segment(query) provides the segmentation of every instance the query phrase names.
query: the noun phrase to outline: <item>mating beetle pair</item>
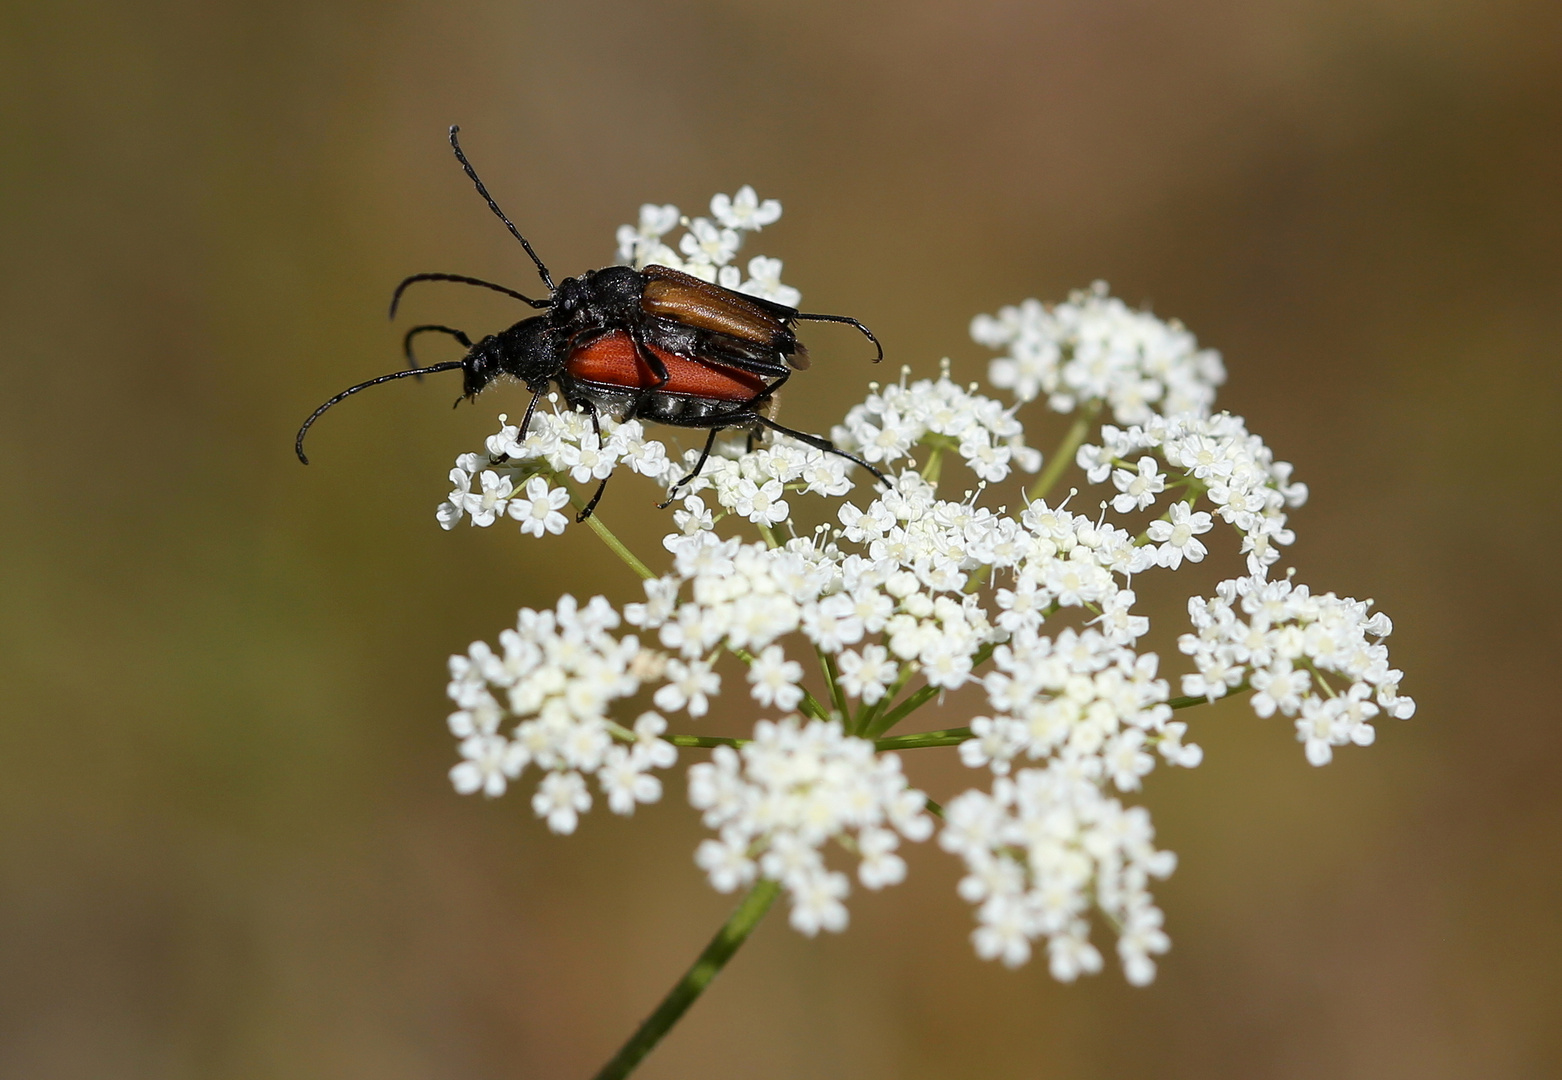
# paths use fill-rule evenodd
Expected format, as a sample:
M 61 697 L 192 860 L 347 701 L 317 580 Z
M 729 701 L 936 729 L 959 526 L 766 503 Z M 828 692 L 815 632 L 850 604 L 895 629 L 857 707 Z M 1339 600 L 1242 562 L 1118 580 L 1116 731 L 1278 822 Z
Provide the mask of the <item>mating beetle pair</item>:
M 808 353 L 792 329 L 798 321 L 840 322 L 857 328 L 884 354 L 871 330 L 849 316 L 813 314 L 720 287 L 671 268 L 612 266 L 554 283 L 546 266 L 490 195 L 460 147 L 457 126 L 450 127 L 450 142 L 456 157 L 484 200 L 534 261 L 550 297 L 538 300 L 494 283 L 462 275 L 431 273 L 412 275 L 397 287 L 390 307 L 393 318 L 404 290 L 419 281 L 450 281 L 492 289 L 545 312 L 473 343 L 463 331 L 434 323 L 413 327 L 404 338 L 409 367 L 353 386 L 325 402 L 301 425 L 294 448 L 304 464 L 303 440 L 310 426 L 328 409 L 350 395 L 388 380 L 458 369 L 464 372 L 463 398 L 471 399 L 501 375 L 521 380 L 533 393 L 517 436 L 524 440 L 539 395 L 555 383 L 571 407 L 588 414 L 600 433 L 599 412 L 624 420 L 638 418 L 674 426 L 710 429 L 705 446 L 693 470 L 671 487 L 674 493 L 699 475 L 721 430 L 749 430 L 752 439 L 767 428 L 859 464 L 883 482 L 880 471 L 822 437 L 784 427 L 771 417 L 775 394 L 795 370 L 808 368 Z M 412 354 L 412 339 L 429 331 L 450 335 L 469 350 L 463 359 L 418 368 Z M 589 518 L 606 486 L 605 478 L 577 520 Z

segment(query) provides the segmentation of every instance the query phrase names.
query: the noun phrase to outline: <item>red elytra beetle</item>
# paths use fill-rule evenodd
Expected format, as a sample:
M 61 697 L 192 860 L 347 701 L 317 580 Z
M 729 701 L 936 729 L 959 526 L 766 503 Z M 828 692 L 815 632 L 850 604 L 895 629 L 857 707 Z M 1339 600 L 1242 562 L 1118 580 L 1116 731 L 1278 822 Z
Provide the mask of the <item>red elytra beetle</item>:
M 403 339 L 410 367 L 353 386 L 324 402 L 300 427 L 294 449 L 304 464 L 303 440 L 310 426 L 330 407 L 365 388 L 395 379 L 457 369 L 464 371 L 463 397 L 469 400 L 502 375 L 518 379 L 534 393 L 517 436 L 524 439 L 539 395 L 556 383 L 568 404 L 597 420 L 601 411 L 623 420 L 638 418 L 673 426 L 710 429 L 705 446 L 693 470 L 670 488 L 673 493 L 699 475 L 721 430 L 776 431 L 862 466 L 882 482 L 884 476 L 871 465 L 819 436 L 784 427 L 770 416 L 775 394 L 794 371 L 808 367 L 808 353 L 793 331 L 798 321 L 840 322 L 854 326 L 879 348 L 875 361 L 882 360 L 882 348 L 868 327 L 847 316 L 813 314 L 724 288 L 664 266 L 611 266 L 554 284 L 547 268 L 489 193 L 462 152 L 454 125 L 449 131 L 452 149 L 477 191 L 531 257 L 550 295 L 535 300 L 507 287 L 463 275 L 432 273 L 412 275 L 396 287 L 391 306 L 392 318 L 405 288 L 418 281 L 448 281 L 489 288 L 546 311 L 473 343 L 463 331 L 436 323 L 414 326 Z M 419 368 L 411 353 L 413 338 L 428 331 L 448 334 L 469 350 L 462 359 Z M 607 484 L 604 479 L 578 519 L 589 517 Z

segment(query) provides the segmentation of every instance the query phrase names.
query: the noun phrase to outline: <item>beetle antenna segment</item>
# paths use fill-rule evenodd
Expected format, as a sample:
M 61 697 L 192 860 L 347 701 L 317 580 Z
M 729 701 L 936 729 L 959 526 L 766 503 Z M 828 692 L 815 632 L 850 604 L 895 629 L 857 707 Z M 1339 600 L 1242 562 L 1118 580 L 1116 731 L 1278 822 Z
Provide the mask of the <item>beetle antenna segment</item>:
M 441 332 L 454 338 L 466 348 L 471 349 L 473 344 L 468 336 L 461 330 L 438 324 L 422 324 L 412 328 L 404 335 L 404 351 L 408 364 L 408 369 L 417 369 L 419 365 L 414 355 L 412 346 L 413 340 L 417 335 L 428 332 Z
M 851 317 L 834 315 L 799 313 L 792 318 L 801 321 L 810 321 L 831 322 L 847 324 L 856 328 L 876 346 L 877 352 L 874 363 L 881 362 L 885 356 L 882 345 L 870 329 L 856 319 Z
M 460 283 L 483 287 L 499 292 L 530 305 L 533 309 L 545 309 L 551 306 L 551 300 L 534 300 L 518 292 L 497 284 L 467 276 L 444 273 L 420 273 L 408 277 L 399 284 L 394 292 L 389 311 L 390 319 L 395 318 L 402 294 L 411 284 L 422 281 L 444 281 Z
M 551 294 L 555 287 L 547 268 L 528 242 L 493 199 L 462 151 L 458 141 L 459 125 L 451 125 L 449 132 L 449 140 L 456 156 L 463 168 L 493 212 L 506 226 L 511 233 L 521 244 L 536 265 L 542 279 Z
M 350 396 L 375 385 L 400 378 L 463 368 L 464 361 L 449 361 L 422 368 L 399 371 L 383 375 L 351 387 L 326 401 L 303 423 L 296 436 L 295 451 L 300 461 L 306 466 L 309 462 L 303 451 L 303 445 L 306 433 L 315 421 L 328 409 Z

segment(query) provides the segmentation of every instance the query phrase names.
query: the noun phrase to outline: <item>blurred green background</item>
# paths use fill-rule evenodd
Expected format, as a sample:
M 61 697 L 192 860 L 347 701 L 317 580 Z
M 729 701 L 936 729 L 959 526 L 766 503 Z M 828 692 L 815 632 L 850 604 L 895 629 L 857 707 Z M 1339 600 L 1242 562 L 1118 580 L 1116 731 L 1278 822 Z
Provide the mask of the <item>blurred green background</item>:
M 1397 621 L 1392 650 L 1421 711 L 1321 770 L 1307 766 L 1287 724 L 1223 706 L 1196 716 L 1204 767 L 1153 776 L 1146 800 L 1181 869 L 1158 891 L 1175 944 L 1153 989 L 1129 989 L 1115 969 L 1071 988 L 974 959 L 952 861 L 928 844 L 902 887 L 853 897 L 850 932 L 808 942 L 774 916 L 642 1072 L 672 1077 L 1535 1077 L 1562 1072 L 1562 904 L 1556 466 L 1562 290 L 1562 7 L 1544 2 L 940 2 L 210 3 L 10 2 L 0 25 L 0 330 L 0 656 L 0 1076 L 37 1078 L 547 1078 L 591 1075 L 729 910 L 691 864 L 700 828 L 675 781 L 663 803 L 626 822 L 597 809 L 573 839 L 549 836 L 521 798 L 459 799 L 448 785 L 444 658 L 564 590 L 629 599 L 635 582 L 582 531 L 539 544 L 502 529 L 440 532 L 433 519 L 450 463 L 525 399 L 511 388 L 452 413 L 455 382 L 400 383 L 334 412 L 314 433 L 309 470 L 291 458 L 294 427 L 326 395 L 399 364 L 384 302 L 406 272 L 456 270 L 535 288 L 533 272 L 457 171 L 443 139 L 453 121 L 496 195 L 559 274 L 609 262 L 614 228 L 650 199 L 701 213 L 710 194 L 750 182 L 788 209 L 747 251 L 780 255 L 811 307 L 856 313 L 925 375 L 947 354 L 962 377 L 980 376 L 987 354 L 965 338 L 971 315 L 1107 278 L 1124 298 L 1186 321 L 1232 371 L 1223 397 L 1313 488 L 1291 559 L 1315 587 L 1375 598 Z M 790 422 L 823 429 L 861 389 L 860 340 L 823 328 L 809 338 L 822 361 L 787 397 Z M 407 316 L 490 331 L 519 316 L 501 296 L 428 285 Z M 664 525 L 644 484 L 621 481 L 602 511 L 643 552 Z M 963 778 L 948 751 L 920 751 L 917 777 L 944 796 Z

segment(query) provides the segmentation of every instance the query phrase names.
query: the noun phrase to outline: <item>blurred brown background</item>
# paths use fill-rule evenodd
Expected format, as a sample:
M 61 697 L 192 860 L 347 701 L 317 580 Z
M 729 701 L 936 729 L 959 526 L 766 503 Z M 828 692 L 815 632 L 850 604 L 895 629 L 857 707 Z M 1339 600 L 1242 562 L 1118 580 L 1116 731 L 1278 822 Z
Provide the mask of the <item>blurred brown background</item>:
M 539 545 L 506 528 L 442 533 L 432 519 L 450 462 L 524 399 L 512 389 L 452 413 L 455 381 L 380 389 L 318 427 L 307 471 L 290 454 L 294 426 L 325 395 L 399 363 L 383 304 L 403 273 L 449 269 L 536 287 L 530 269 L 451 162 L 443 132 L 456 121 L 491 187 L 559 274 L 609 261 L 613 230 L 648 199 L 700 212 L 710 193 L 751 182 L 788 210 L 749 250 L 780 255 L 811 306 L 857 313 L 924 374 L 945 354 L 973 378 L 987 355 L 964 336 L 971 314 L 1107 278 L 1124 298 L 1184 319 L 1232 370 L 1224 397 L 1313 487 L 1292 559 L 1306 582 L 1379 601 L 1398 624 L 1392 647 L 1421 712 L 1321 771 L 1307 766 L 1287 724 L 1223 707 L 1197 717 L 1204 767 L 1154 777 L 1146 800 L 1182 867 L 1159 891 L 1175 944 L 1153 989 L 1128 989 L 1116 969 L 1071 988 L 974 959 L 951 859 L 921 849 L 906 886 L 854 897 L 848 934 L 806 942 L 776 914 L 642 1072 L 654 1077 L 1538 1077 L 1562 1072 L 1562 902 L 1556 448 L 1562 308 L 1562 8 L 1542 0 L 1432 3 L 747 2 L 11 3 L 0 31 L 0 273 L 0 544 L 0 1076 L 38 1078 L 546 1078 L 590 1075 L 687 963 L 729 908 L 691 865 L 699 830 L 679 787 L 629 823 L 597 809 L 573 839 L 550 837 L 521 798 L 459 799 L 446 782 L 444 657 L 564 590 L 629 598 L 635 583 L 581 531 Z M 792 422 L 823 428 L 861 384 L 844 336 L 831 363 L 788 396 Z M 430 285 L 407 314 L 482 331 L 519 317 L 504 298 Z M 662 520 L 633 481 L 609 494 L 604 515 L 647 551 Z M 945 795 L 961 777 L 947 763 L 916 766 Z

